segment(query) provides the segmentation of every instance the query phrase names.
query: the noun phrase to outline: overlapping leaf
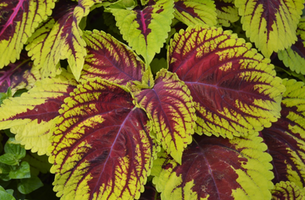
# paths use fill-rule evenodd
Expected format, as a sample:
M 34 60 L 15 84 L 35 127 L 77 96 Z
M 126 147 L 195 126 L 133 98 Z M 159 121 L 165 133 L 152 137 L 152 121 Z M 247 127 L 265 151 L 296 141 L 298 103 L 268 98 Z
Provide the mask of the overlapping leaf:
M 50 75 L 54 76 L 60 73 L 59 61 L 62 59 L 67 59 L 70 67 L 76 79 L 79 79 L 81 71 L 83 67 L 86 53 L 85 46 L 86 45 L 82 37 L 82 31 L 79 27 L 79 24 L 82 18 L 88 14 L 90 8 L 94 3 L 100 0 L 82 0 L 77 3 L 66 0 L 60 0 L 56 5 L 52 17 L 50 18 L 40 26 L 29 40 L 29 43 L 26 48 L 34 61 L 34 64 L 41 67 L 42 75 L 46 77 Z
M 148 118 L 143 110 L 134 107 L 131 95 L 119 86 L 110 83 L 101 79 L 94 79 L 87 82 L 77 88 L 69 97 L 65 99 L 65 103 L 60 111 L 61 116 L 58 121 L 57 126 L 53 133 L 50 162 L 55 164 L 51 167 L 51 172 L 55 173 L 54 189 L 62 199 L 128 199 L 139 198 L 141 192 L 144 188 L 143 186 L 150 171 L 154 149 L 154 145 L 149 135 L 149 131 L 147 127 Z
M 298 39 L 295 44 L 294 44 L 290 47 L 284 50 L 279 50 L 278 55 L 279 59 L 283 61 L 286 67 L 289 67 L 291 70 L 304 75 L 305 73 L 305 24 L 305 18 L 301 18 L 301 19 L 298 25 L 297 34 Z
M 175 0 L 175 11 L 174 13 L 175 17 L 184 23 L 189 26 L 192 25 L 201 24 L 205 24 L 211 26 L 213 26 L 217 24 L 216 15 L 217 17 L 215 5 L 213 0 L 201 1 L 203 0 Z
M 156 134 L 157 141 L 161 143 L 163 147 L 177 162 L 181 163 L 182 153 L 184 149 L 192 140 L 191 136 L 194 131 L 196 117 L 190 92 L 186 85 L 181 81 L 178 78 L 175 74 L 171 73 L 164 69 L 162 69 L 157 75 L 154 87 L 151 89 L 146 89 L 134 93 L 135 97 L 140 105 L 144 108 L 153 122 L 154 131 Z
M 281 181 L 275 185 L 275 187 L 272 191 L 272 200 L 303 200 L 305 197 L 305 191 L 304 189 L 299 187 L 292 182 L 286 181 L 287 182 Z
M 254 42 L 257 47 L 266 57 L 270 57 L 273 52 L 287 48 L 291 45 L 297 40 L 296 33 L 297 25 L 299 21 L 304 5 L 303 7 L 304 0 L 275 0 L 271 1 L 257 0 L 235 0 L 235 4 L 238 9 L 241 16 L 241 21 L 243 25 L 243 28 L 246 32 L 247 37 L 249 37 L 252 42 Z
M 91 32 L 87 31 L 84 35 L 84 38 L 87 44 L 87 55 L 81 77 L 81 79 L 86 81 L 86 79 L 96 77 L 100 77 L 110 81 L 117 84 L 126 85 L 127 82 L 134 81 L 142 82 L 142 73 L 144 70 L 144 64 L 131 49 L 111 36 L 107 34 L 102 31 L 95 31 Z
M 21 95 L 21 97 L 17 97 L 4 100 L 4 101 L 0 108 L 0 129 L 4 129 L 11 128 L 11 132 L 16 134 L 16 138 L 21 144 L 25 145 L 25 149 L 30 149 L 34 152 L 38 152 L 38 155 L 45 154 L 49 145 L 50 129 L 55 125 L 54 118 L 58 116 L 58 110 L 59 110 L 64 98 L 68 96 L 75 86 L 76 84 L 71 74 L 63 73 L 63 75 L 50 79 L 44 79 L 40 81 L 37 81 L 35 87 L 27 92 Z
M 253 134 L 246 139 L 238 138 L 231 139 L 218 138 L 214 136 L 209 137 L 207 136 L 195 137 L 193 143 L 184 151 L 182 159 L 182 165 L 180 165 L 164 154 L 160 153 L 158 159 L 154 161 L 154 165 L 152 169 L 153 181 L 158 191 L 161 192 L 161 199 L 181 199 L 185 200 L 194 199 L 234 199 L 238 200 L 253 199 L 267 200 L 271 199 L 271 194 L 269 190 L 273 188 L 272 180 L 273 176 L 271 170 L 273 166 L 269 163 L 272 159 L 268 153 L 264 152 L 267 148 L 262 142 L 263 138 L 256 136 L 259 134 Z
M 6 92 L 9 86 L 11 89 L 12 93 L 13 93 L 19 89 L 25 89 L 23 88 L 29 89 L 33 87 L 36 81 L 40 79 L 40 74 L 38 70 L 35 69 L 37 68 L 32 68 L 32 63 L 30 59 L 24 54 L 26 53 L 21 53 L 21 59 L 16 62 L 16 63 L 12 64 L 12 63 L 0 70 L 0 92 Z
M 218 23 L 222 25 L 222 26 L 229 27 L 231 22 L 232 23 L 235 22 L 239 20 L 238 10 L 236 6 L 234 4 L 234 0 L 213 0 L 215 1 L 217 17 L 218 19 Z
M 110 11 L 114 15 L 116 20 L 116 24 L 119 28 L 124 40 L 126 40 L 128 43 L 138 54 L 143 56 L 147 64 L 151 62 L 155 54 L 160 52 L 160 49 L 163 45 L 170 29 L 171 22 L 173 18 L 174 6 L 173 0 L 158 0 L 160 1 L 149 0 L 148 4 L 142 9 L 137 7 L 133 10 L 112 8 Z
M 45 1 L 39 0 L 2 0 L 0 3 L 0 53 L 1 57 L 0 62 L 0 69 L 12 62 L 14 62 L 18 59 L 23 47 L 27 40 L 32 34 L 37 26 L 50 15 L 55 4 L 55 0 L 49 0 Z
M 294 80 L 289 80 L 285 79 L 283 82 L 286 87 L 286 91 L 283 95 L 281 115 L 281 118 L 269 128 L 262 131 L 263 136 L 268 147 L 269 151 L 273 158 L 274 172 L 275 176 L 274 183 L 288 180 L 293 182 L 301 188 L 305 187 L 305 174 L 304 170 L 305 164 L 305 88 L 303 82 L 297 82 Z
M 221 28 L 204 28 L 198 27 L 193 29 L 190 28 L 177 34 L 172 41 L 169 50 L 169 70 L 176 73 L 181 80 L 185 82 L 191 92 L 195 105 L 197 117 L 197 128 L 196 132 L 200 134 L 214 135 L 232 138 L 234 136 L 247 135 L 263 129 L 263 127 L 270 127 L 272 122 L 276 121 L 280 114 L 280 108 L 281 94 L 285 88 L 281 83 L 281 79 L 277 77 L 272 65 L 252 48 L 251 50 L 251 45 L 227 31 L 223 32 Z

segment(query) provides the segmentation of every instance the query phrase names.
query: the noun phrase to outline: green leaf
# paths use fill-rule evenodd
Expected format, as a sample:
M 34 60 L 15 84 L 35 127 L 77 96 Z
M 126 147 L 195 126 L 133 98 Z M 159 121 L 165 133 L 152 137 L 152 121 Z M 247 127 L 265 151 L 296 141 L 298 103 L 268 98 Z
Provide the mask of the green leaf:
M 0 199 L 7 200 L 17 200 L 9 193 L 1 186 L 0 187 Z
M 28 162 L 24 161 L 22 161 L 20 165 L 21 166 L 19 166 L 15 169 L 11 170 L 9 173 L 9 177 L 12 179 L 20 179 L 29 178 L 31 177 L 30 170 L 30 166 Z
M 206 1 L 198 0 L 175 0 L 175 4 L 174 8 L 175 8 L 174 16 L 179 20 L 189 26 L 194 25 L 200 24 L 204 24 L 209 26 L 213 26 L 217 24 L 216 16 L 217 16 L 214 0 L 204 0 Z
M 34 152 L 38 152 L 39 155 L 45 154 L 50 143 L 49 139 L 50 135 L 49 134 L 50 130 L 54 125 L 54 120 L 58 115 L 58 111 L 65 97 L 75 88 L 76 82 L 72 75 L 65 72 L 63 74 L 54 78 L 47 78 L 36 82 L 36 86 L 27 92 L 18 97 L 6 99 L 0 108 L 0 129 L 4 129 L 11 128 L 11 132 L 16 134 L 16 140 L 26 147 L 24 149 L 30 149 Z
M 36 190 L 41 187 L 43 186 L 43 184 L 40 179 L 36 176 L 33 177 L 24 179 L 21 179 L 17 186 L 19 192 L 23 194 L 28 194 L 35 190 Z
M 115 16 L 116 24 L 119 28 L 124 40 L 126 40 L 131 47 L 136 51 L 136 53 L 143 56 L 148 66 L 153 59 L 155 54 L 160 52 L 160 49 L 163 45 L 170 29 L 171 22 L 173 18 L 174 6 L 173 0 L 160 0 L 158 1 L 150 0 L 148 4 L 142 9 L 127 10 L 125 9 L 110 9 L 111 13 Z
M 1 27 L 0 32 L 0 53 L 1 57 L 0 62 L 0 69 L 7 65 L 11 62 L 15 62 L 19 57 L 24 45 L 29 37 L 31 36 L 37 26 L 50 15 L 55 4 L 55 0 L 47 0 L 49 1 L 39 0 L 35 1 L 31 0 L 20 0 L 16 1 L 6 0 L 2 0 L 0 4 L 0 23 Z
M 8 165 L 18 165 L 19 163 L 19 159 L 16 158 L 14 154 L 7 153 L 0 156 L 0 162 Z
M 297 40 L 296 33 L 297 25 L 301 16 L 304 5 L 303 6 L 304 0 L 276 0 L 272 1 L 252 0 L 235 0 L 235 4 L 239 11 L 239 15 L 241 16 L 241 23 L 243 24 L 243 28 L 246 32 L 246 34 L 262 53 L 264 56 L 269 58 L 272 53 L 281 50 L 290 46 Z
M 14 157 L 18 160 L 24 158 L 26 154 L 26 151 L 20 144 L 16 143 L 15 138 L 9 138 L 4 147 L 4 149 L 5 153 L 14 155 Z
M 186 200 L 193 199 L 228 199 L 243 200 L 247 199 L 260 200 L 271 200 L 271 190 L 273 186 L 272 180 L 274 176 L 271 171 L 272 167 L 271 163 L 272 157 L 266 152 L 267 146 L 263 143 L 263 139 L 257 133 L 245 138 L 226 139 L 213 136 L 210 137 L 194 135 L 194 141 L 184 152 L 182 157 L 183 163 L 180 165 L 167 155 L 163 153 L 158 153 L 158 159 L 154 161 L 154 165 L 152 169 L 153 182 L 156 186 L 158 192 L 161 192 L 161 199 L 173 200 L 180 199 Z

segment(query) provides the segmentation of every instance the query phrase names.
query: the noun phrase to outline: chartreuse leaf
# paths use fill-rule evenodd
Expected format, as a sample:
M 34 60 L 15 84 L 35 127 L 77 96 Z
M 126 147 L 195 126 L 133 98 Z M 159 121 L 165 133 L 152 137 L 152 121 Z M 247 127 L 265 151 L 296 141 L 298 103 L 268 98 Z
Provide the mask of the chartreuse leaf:
M 235 22 L 239 20 L 238 10 L 236 6 L 234 4 L 234 0 L 214 0 L 216 6 L 216 10 L 218 23 L 222 25 L 222 26 L 229 27 L 231 23 Z
M 158 153 L 158 159 L 154 161 L 154 165 L 152 169 L 153 183 L 156 185 L 157 191 L 161 192 L 161 199 L 166 200 L 171 199 L 176 200 L 181 199 L 185 200 L 192 199 L 234 199 L 239 200 L 250 199 L 271 200 L 271 195 L 270 191 L 273 187 L 272 181 L 273 175 L 271 171 L 272 167 L 270 163 L 272 159 L 270 155 L 266 152 L 267 146 L 263 143 L 263 139 L 256 133 L 245 139 L 243 138 L 226 139 L 213 136 L 212 137 L 195 135 L 194 141 L 184 152 L 182 157 L 183 163 L 180 165 L 164 153 Z
M 89 78 L 99 77 L 121 85 L 126 85 L 127 82 L 134 81 L 142 81 L 142 73 L 145 69 L 145 65 L 135 53 L 128 47 L 110 35 L 102 31 L 93 30 L 93 32 L 87 31 L 84 34 L 84 39 L 87 44 L 87 54 L 84 66 L 81 77 L 81 81 L 85 81 Z
M 160 0 L 156 1 L 152 0 L 149 0 L 148 4 L 142 9 L 137 7 L 133 10 L 124 9 L 110 8 L 111 13 L 115 16 L 116 24 L 119 28 L 124 40 L 126 40 L 131 47 L 136 51 L 136 53 L 143 56 L 148 66 L 153 59 L 155 54 L 160 52 L 160 48 L 162 47 L 164 42 L 167 37 L 171 27 L 170 26 L 173 18 L 174 6 L 173 0 Z
M 55 4 L 55 0 L 50 0 L 46 1 L 40 0 L 35 1 L 31 0 L 1 0 L 0 5 L 0 53 L 1 57 L 0 62 L 0 69 L 7 65 L 11 62 L 15 62 L 17 58 L 18 60 L 23 47 L 27 40 L 32 34 L 37 26 L 50 15 Z
M 138 102 L 146 111 L 153 122 L 153 128 L 156 135 L 156 139 L 171 156 L 179 163 L 181 163 L 182 152 L 185 148 L 192 140 L 192 135 L 194 132 L 195 123 L 196 119 L 194 106 L 190 92 L 186 85 L 174 74 L 162 68 L 157 74 L 154 87 L 151 89 L 146 89 L 139 91 L 133 93 Z
M 286 181 L 281 181 L 275 185 L 275 187 L 272 191 L 272 200 L 303 200 L 305 197 L 305 191 L 304 189 L 299 187 L 292 182 Z
M 217 24 L 216 15 L 217 17 L 215 5 L 213 0 L 208 0 L 204 1 L 200 0 L 175 0 L 175 9 L 174 16 L 179 20 L 189 26 L 192 25 L 201 24 L 205 24 L 211 26 L 213 26 Z
M 286 87 L 286 91 L 283 95 L 281 115 L 281 118 L 269 128 L 261 131 L 265 141 L 268 146 L 269 152 L 273 158 L 274 171 L 275 177 L 274 182 L 277 183 L 281 181 L 289 181 L 293 182 L 298 186 L 302 188 L 305 187 L 305 174 L 304 170 L 305 166 L 305 88 L 304 83 L 293 80 L 284 79 L 283 83 Z
M 26 56 L 25 52 L 21 52 L 21 59 L 15 62 L 16 63 L 11 63 L 7 66 L 0 70 L 0 92 L 7 92 L 7 91 L 10 86 L 12 94 L 15 94 L 16 91 L 20 89 L 29 89 L 33 87 L 36 81 L 40 79 L 41 77 L 39 71 L 35 69 L 37 68 L 32 68 L 32 63 L 29 57 Z
M 5 190 L 1 185 L 0 187 L 0 199 L 11 200 L 16 200 L 13 195 L 12 195 Z
M 69 97 L 65 99 L 65 104 L 63 104 L 57 124 L 53 132 L 52 141 L 52 145 L 50 148 L 51 155 L 49 160 L 53 165 L 50 172 L 55 173 L 54 190 L 61 199 L 130 199 L 139 198 L 141 192 L 143 192 L 147 176 L 149 175 L 155 150 L 147 125 L 148 119 L 144 111 L 138 108 L 133 105 L 133 99 L 129 93 L 120 86 L 101 79 L 89 79 L 86 83 L 79 85 Z
M 305 75 L 305 18 L 301 18 L 299 23 L 298 25 L 297 34 L 298 38 L 297 42 L 290 47 L 284 50 L 280 50 L 278 53 L 278 58 L 283 61 L 283 62 L 287 68 L 288 66 L 291 70 L 301 74 Z
M 51 79 L 47 78 L 36 82 L 36 86 L 32 89 L 18 97 L 6 99 L 0 107 L 0 129 L 6 129 L 11 128 L 11 132 L 16 134 L 16 139 L 23 145 L 25 145 L 25 149 L 31 149 L 33 153 L 38 151 L 38 155 L 45 154 L 48 146 L 49 146 L 50 128 L 54 126 L 54 118 L 58 116 L 58 111 L 64 99 L 75 87 L 76 83 L 72 75 L 65 72 L 61 75 Z
M 282 93 L 285 89 L 280 78 L 276 77 L 276 73 L 273 66 L 269 60 L 265 59 L 253 49 L 251 49 L 251 45 L 228 31 L 224 31 L 220 28 L 207 28 L 198 27 L 194 28 L 190 28 L 175 35 L 169 47 L 169 70 L 176 73 L 181 80 L 185 82 L 191 92 L 195 105 L 197 117 L 197 125 L 196 132 L 199 134 L 213 135 L 231 138 L 234 136 L 245 136 L 261 130 L 265 127 L 270 127 L 272 122 L 276 121 L 280 116 L 280 105 Z
M 100 0 L 83 0 L 78 2 L 78 3 L 65 0 L 60 0 L 56 5 L 51 18 L 50 18 L 40 26 L 29 40 L 26 48 L 34 61 L 34 65 L 40 66 L 43 76 L 46 77 L 50 75 L 54 76 L 60 73 L 59 61 L 62 59 L 67 59 L 70 68 L 75 78 L 78 80 L 83 67 L 86 54 L 85 45 L 86 45 L 82 37 L 82 31 L 79 26 L 80 20 L 88 14 L 91 6 Z
M 239 15 L 241 16 L 241 23 L 243 24 L 243 28 L 246 32 L 246 34 L 262 53 L 264 56 L 269 57 L 274 52 L 287 48 L 291 45 L 297 40 L 296 33 L 297 25 L 301 16 L 304 5 L 303 6 L 304 0 L 276 0 L 272 1 L 252 0 L 235 0 L 235 4 L 239 11 Z

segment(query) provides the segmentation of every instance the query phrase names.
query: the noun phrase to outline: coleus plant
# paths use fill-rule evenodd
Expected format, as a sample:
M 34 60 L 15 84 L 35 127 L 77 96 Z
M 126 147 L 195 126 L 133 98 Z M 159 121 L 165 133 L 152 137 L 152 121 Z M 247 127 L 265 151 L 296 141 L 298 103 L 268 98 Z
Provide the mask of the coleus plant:
M 13 93 L 22 88 L 28 89 L 19 97 L 11 97 L 4 100 L 0 108 L 0 129 L 8 129 L 15 134 L 16 140 L 26 148 L 41 155 L 46 154 L 52 164 L 51 173 L 55 173 L 54 190 L 61 199 L 269 199 L 303 199 L 305 195 L 304 187 L 305 181 L 305 124 L 304 49 L 305 34 L 302 13 L 304 1 L 300 0 L 273 1 L 245 0 L 143 0 L 139 1 L 127 0 L 112 1 L 86 0 L 73 1 L 65 0 L 19 0 L 13 1 L 3 0 L 0 4 L 0 41 L 1 93 L 9 90 Z

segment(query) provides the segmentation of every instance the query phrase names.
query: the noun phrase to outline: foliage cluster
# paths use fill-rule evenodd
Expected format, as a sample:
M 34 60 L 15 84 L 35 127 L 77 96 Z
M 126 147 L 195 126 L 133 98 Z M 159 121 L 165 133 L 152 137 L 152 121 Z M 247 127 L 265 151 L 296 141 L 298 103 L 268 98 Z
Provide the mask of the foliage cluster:
M 52 178 L 54 195 L 63 200 L 72 199 L 187 199 L 305 199 L 305 77 L 305 18 L 303 18 L 304 0 L 275 0 L 271 1 L 251 0 L 96 0 L 1 0 L 0 5 L 0 90 L 1 94 L 0 125 L 2 143 L 0 161 L 0 199 L 37 199 L 42 192 L 48 191 L 48 183 Z

